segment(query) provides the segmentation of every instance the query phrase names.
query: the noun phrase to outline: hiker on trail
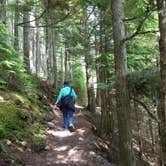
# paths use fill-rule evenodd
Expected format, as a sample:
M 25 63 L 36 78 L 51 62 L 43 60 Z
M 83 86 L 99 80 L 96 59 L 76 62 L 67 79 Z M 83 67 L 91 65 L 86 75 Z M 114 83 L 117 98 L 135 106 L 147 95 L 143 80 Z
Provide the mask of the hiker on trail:
M 74 114 L 73 116 L 75 109 L 75 104 L 74 106 L 75 100 L 76 98 L 77 100 L 77 96 L 74 90 L 70 85 L 69 81 L 64 81 L 63 88 L 62 87 L 57 98 L 57 100 L 55 104 L 57 105 L 58 103 L 60 104 L 59 107 L 63 114 L 63 118 L 64 126 L 65 129 L 69 129 L 71 132 L 75 131 L 74 122 Z

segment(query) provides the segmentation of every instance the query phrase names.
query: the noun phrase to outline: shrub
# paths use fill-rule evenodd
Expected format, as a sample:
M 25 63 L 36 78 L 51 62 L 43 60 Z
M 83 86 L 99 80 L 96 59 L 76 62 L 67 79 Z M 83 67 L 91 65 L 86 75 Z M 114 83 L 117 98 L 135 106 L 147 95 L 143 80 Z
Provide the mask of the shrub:
M 159 71 L 151 70 L 144 70 L 142 71 L 138 71 L 130 73 L 127 76 L 128 83 L 128 87 L 130 95 L 143 95 L 149 98 L 149 99 L 154 100 L 158 98 L 160 86 L 160 80 Z

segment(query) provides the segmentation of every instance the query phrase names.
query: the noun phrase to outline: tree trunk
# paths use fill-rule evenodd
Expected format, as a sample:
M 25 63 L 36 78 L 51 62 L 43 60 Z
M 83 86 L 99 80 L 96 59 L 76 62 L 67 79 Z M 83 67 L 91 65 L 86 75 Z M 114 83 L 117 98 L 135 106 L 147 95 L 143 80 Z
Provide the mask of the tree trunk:
M 113 23 L 113 29 L 114 49 L 115 62 L 116 80 L 116 96 L 117 116 L 118 120 L 119 138 L 119 147 L 120 157 L 119 166 L 133 166 L 136 164 L 135 163 L 132 150 L 132 146 L 131 133 L 129 113 L 130 111 L 130 105 L 129 100 L 128 91 L 126 83 L 126 54 L 126 49 L 124 41 L 123 41 L 125 37 L 125 29 L 123 20 L 124 18 L 122 0 L 115 0 L 117 1 L 112 1 L 112 5 Z
M 99 72 L 100 61 L 99 63 L 97 60 L 96 65 L 96 76 L 97 82 L 96 97 L 96 104 L 97 106 L 101 106 L 101 91 L 98 87 L 98 83 L 100 83 Z M 97 57 L 99 55 L 99 51 L 98 47 L 99 43 L 98 45 L 97 34 L 97 30 L 95 30 L 95 56 Z
M 64 61 L 65 75 L 65 80 L 69 79 L 68 78 L 68 53 L 66 47 L 67 44 L 65 44 L 65 51 L 64 55 L 65 55 Z
M 166 1 L 164 0 L 157 0 L 158 10 L 159 22 L 160 38 L 159 42 L 160 56 L 160 68 L 161 86 L 159 100 L 158 112 L 159 124 L 159 131 L 160 143 L 161 155 L 160 153 L 161 159 L 161 166 L 166 165 L 166 20 Z
M 6 21 L 6 0 L 0 0 L 0 21 L 2 21 L 5 25 Z
M 65 78 L 64 77 L 64 62 L 63 53 L 63 49 L 61 47 L 61 56 L 60 54 L 61 58 L 61 79 L 62 77 L 61 81 L 62 83 L 60 84 L 63 84 Z
M 52 35 L 53 39 L 52 43 L 53 45 L 53 86 L 56 87 L 57 85 L 57 72 L 58 74 L 57 69 L 57 61 L 56 46 L 56 33 L 55 29 L 52 28 L 52 32 L 53 36 Z
M 139 113 L 140 109 L 139 111 L 138 102 L 137 104 L 135 100 L 133 101 L 134 103 L 134 108 L 136 120 L 137 130 L 138 134 L 138 138 L 139 152 L 139 157 L 142 158 L 143 151 L 142 144 L 141 128 L 141 119 L 139 114 L 142 114 L 140 113 L 142 112 Z
M 109 45 L 110 38 L 108 35 L 110 31 L 110 25 L 105 24 L 109 21 L 110 17 L 109 18 L 110 13 L 108 9 L 109 5 L 108 5 L 104 8 L 107 10 L 101 9 L 100 12 L 100 47 L 99 52 L 100 56 L 99 61 L 99 80 L 101 84 L 103 87 L 101 91 L 102 93 L 100 94 L 102 99 L 101 102 L 101 123 L 100 130 L 103 131 L 99 133 L 103 134 L 101 133 L 103 132 L 106 134 L 110 134 L 111 132 L 111 123 L 112 125 L 111 119 L 114 117 L 111 117 L 112 105 L 110 105 L 112 98 L 111 100 L 111 96 L 109 96 L 109 90 L 110 92 L 109 85 L 109 79 L 111 78 L 109 68 L 110 70 L 110 63 L 109 56 L 112 52 L 107 48 L 110 48 L 110 43 Z
M 44 48 L 46 48 L 45 52 L 46 50 L 47 67 L 47 80 L 50 84 L 52 80 L 52 57 L 53 53 L 52 48 L 52 31 L 50 26 L 46 26 L 45 29 L 45 35 L 46 47 Z M 52 20 L 49 18 L 51 18 L 51 14 L 49 10 L 47 10 L 45 20 L 46 25 L 50 24 Z
M 153 128 L 153 124 L 151 119 L 149 119 L 149 128 L 151 140 L 151 143 L 152 153 L 156 152 L 155 151 L 155 146 L 154 135 Z
M 18 5 L 19 1 L 17 0 L 16 1 L 15 13 L 14 22 L 14 35 L 15 37 L 14 42 L 14 46 L 15 50 L 17 50 L 18 52 L 19 48 L 19 36 L 18 29 L 19 27 L 17 25 L 19 20 L 19 16 Z
M 94 84 L 93 79 L 93 74 L 91 64 L 92 64 L 92 60 L 93 56 L 90 53 L 90 43 L 89 39 L 90 37 L 88 31 L 88 25 L 87 18 L 86 16 L 84 23 L 84 50 L 85 56 L 86 72 L 87 87 L 88 103 L 88 107 L 87 105 L 88 110 L 92 111 L 90 112 L 95 112 L 96 105 L 95 100 Z
M 24 61 L 27 72 L 31 73 L 30 72 L 30 60 L 29 55 L 30 57 L 29 52 L 30 48 L 29 41 L 29 23 L 25 23 L 29 21 L 29 14 L 28 10 L 24 9 L 23 14 L 23 22 L 25 22 L 23 29 L 23 47 L 24 57 Z
M 35 58 L 34 57 L 35 61 L 35 70 L 36 76 L 38 76 L 39 68 L 39 64 L 40 60 L 39 62 L 40 56 L 40 48 L 39 43 L 40 45 L 39 39 L 40 41 L 39 34 L 40 36 L 38 25 L 39 27 L 39 23 L 37 19 L 37 12 L 38 12 L 36 7 L 35 12 L 35 20 L 36 18 L 35 23 L 35 27 L 36 25 L 35 32 L 35 36 L 34 40 L 35 42 L 34 46 L 36 46 L 34 50 L 35 50 L 35 54 L 34 52 Z

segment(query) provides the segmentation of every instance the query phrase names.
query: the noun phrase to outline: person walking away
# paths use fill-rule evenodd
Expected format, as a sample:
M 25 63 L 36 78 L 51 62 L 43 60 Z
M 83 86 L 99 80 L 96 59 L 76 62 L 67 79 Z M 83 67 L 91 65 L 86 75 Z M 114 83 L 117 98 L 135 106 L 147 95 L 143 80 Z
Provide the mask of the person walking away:
M 64 81 L 63 88 L 61 88 L 61 89 L 58 96 L 55 104 L 57 105 L 60 101 L 61 105 L 60 108 L 63 114 L 63 119 L 64 127 L 65 129 L 69 129 L 71 132 L 75 131 L 74 120 L 74 115 L 73 115 L 75 111 L 75 107 L 74 103 L 77 98 L 77 95 L 74 90 L 70 85 L 69 81 Z

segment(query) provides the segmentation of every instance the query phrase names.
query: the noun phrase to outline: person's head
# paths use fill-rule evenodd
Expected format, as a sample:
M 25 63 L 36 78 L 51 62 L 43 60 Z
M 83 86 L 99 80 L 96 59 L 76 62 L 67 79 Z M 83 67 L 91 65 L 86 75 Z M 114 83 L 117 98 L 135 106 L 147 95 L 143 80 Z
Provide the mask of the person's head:
M 70 85 L 69 81 L 65 80 L 63 84 L 65 86 L 70 86 Z

